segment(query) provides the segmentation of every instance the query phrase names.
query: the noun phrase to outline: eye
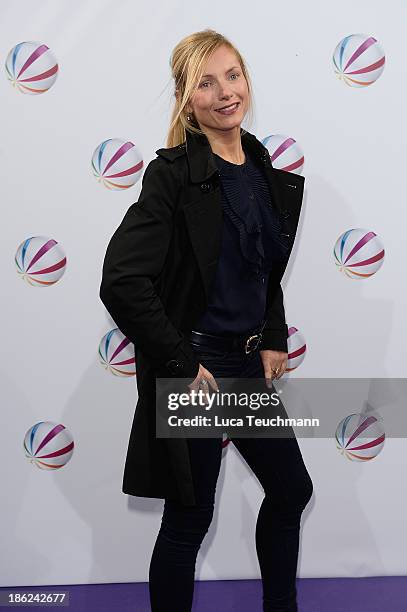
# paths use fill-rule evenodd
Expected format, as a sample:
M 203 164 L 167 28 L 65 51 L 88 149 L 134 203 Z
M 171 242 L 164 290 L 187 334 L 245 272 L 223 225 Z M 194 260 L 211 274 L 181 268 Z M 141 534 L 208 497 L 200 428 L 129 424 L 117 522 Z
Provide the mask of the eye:
M 199 86 L 199 88 L 208 88 L 203 86 L 207 85 L 211 85 L 211 81 L 204 81 L 206 82 L 202 82 Z M 234 76 L 238 78 L 240 75 L 240 73 L 238 71 L 237 73 L 233 73 L 230 75 L 231 77 Z M 234 79 L 232 80 L 236 80 L 238 79 Z

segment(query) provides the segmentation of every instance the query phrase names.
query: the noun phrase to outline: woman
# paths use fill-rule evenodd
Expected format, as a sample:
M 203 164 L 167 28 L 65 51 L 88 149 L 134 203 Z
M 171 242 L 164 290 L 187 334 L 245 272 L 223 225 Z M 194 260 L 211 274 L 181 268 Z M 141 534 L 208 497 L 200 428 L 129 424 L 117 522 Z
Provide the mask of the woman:
M 133 495 L 164 498 L 164 513 L 150 563 L 149 582 L 152 612 L 189 612 L 192 605 L 196 556 L 213 517 L 216 482 L 221 462 L 222 442 L 220 438 L 163 439 L 155 436 L 155 380 L 157 376 L 186 378 L 190 389 L 217 389 L 216 377 L 280 378 L 287 367 L 287 328 L 280 282 L 286 268 L 297 229 L 303 194 L 304 177 L 273 169 L 267 149 L 240 125 L 252 105 L 250 79 L 241 53 L 223 36 L 210 29 L 192 34 L 179 42 L 172 53 L 171 64 L 175 85 L 175 104 L 166 148 L 160 149 L 145 171 L 139 201 L 131 206 L 109 243 L 104 262 L 100 297 L 120 329 L 135 345 L 139 397 L 132 426 L 123 481 L 123 491 Z M 301 514 L 312 494 L 312 482 L 304 464 L 295 436 L 288 438 L 231 438 L 266 492 L 257 518 L 255 539 L 262 580 L 264 611 L 295 612 L 297 608 L 295 584 Z

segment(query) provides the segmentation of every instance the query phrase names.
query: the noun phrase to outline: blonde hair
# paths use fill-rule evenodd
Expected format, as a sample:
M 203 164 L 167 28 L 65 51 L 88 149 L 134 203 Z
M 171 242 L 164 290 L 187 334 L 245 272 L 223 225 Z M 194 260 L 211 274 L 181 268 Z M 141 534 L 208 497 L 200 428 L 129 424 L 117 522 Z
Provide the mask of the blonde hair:
M 175 90 L 178 90 L 179 97 L 175 97 L 175 104 L 173 109 L 166 143 L 167 147 L 177 146 L 186 140 L 186 130 L 198 134 L 204 134 L 192 114 L 190 122 L 187 119 L 186 107 L 202 75 L 205 62 L 213 51 L 221 45 L 225 45 L 236 54 L 247 82 L 249 103 L 248 104 L 248 113 L 251 122 L 253 110 L 253 99 L 251 83 L 246 64 L 242 56 L 230 40 L 221 34 L 211 29 L 207 29 L 193 33 L 181 40 L 173 50 L 170 60 L 170 66 L 175 85 Z

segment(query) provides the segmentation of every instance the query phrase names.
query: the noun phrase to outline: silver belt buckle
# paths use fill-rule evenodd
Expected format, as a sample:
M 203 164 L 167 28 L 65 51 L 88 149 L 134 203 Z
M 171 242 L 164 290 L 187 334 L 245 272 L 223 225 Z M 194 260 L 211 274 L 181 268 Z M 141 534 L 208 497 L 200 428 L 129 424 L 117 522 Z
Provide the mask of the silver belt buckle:
M 247 354 L 257 349 L 258 346 L 261 339 L 261 334 L 256 334 L 251 336 L 246 340 L 245 349 L 245 353 Z M 250 341 L 253 339 L 258 339 L 255 345 L 256 346 L 250 347 Z

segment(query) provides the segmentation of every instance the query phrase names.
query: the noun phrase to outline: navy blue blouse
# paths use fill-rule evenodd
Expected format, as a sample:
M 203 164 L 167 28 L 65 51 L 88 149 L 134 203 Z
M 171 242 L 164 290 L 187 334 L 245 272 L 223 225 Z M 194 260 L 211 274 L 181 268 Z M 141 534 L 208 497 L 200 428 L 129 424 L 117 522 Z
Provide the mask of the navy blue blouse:
M 245 150 L 246 160 L 242 165 L 231 163 L 214 153 L 214 157 L 220 174 L 223 217 L 221 250 L 217 269 L 211 290 L 207 310 L 194 327 L 198 331 L 226 336 L 242 334 L 255 329 L 262 323 L 265 315 L 267 280 L 274 261 L 285 257 L 288 249 L 287 241 L 280 234 L 281 229 L 279 219 L 271 200 L 270 193 L 265 176 Z

